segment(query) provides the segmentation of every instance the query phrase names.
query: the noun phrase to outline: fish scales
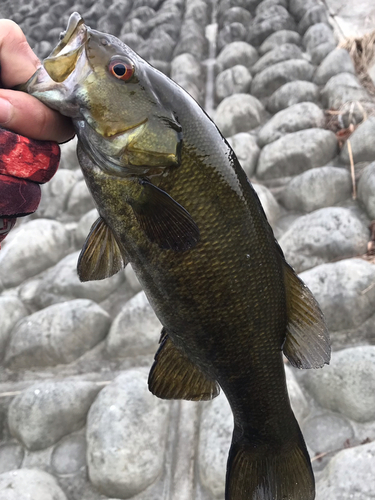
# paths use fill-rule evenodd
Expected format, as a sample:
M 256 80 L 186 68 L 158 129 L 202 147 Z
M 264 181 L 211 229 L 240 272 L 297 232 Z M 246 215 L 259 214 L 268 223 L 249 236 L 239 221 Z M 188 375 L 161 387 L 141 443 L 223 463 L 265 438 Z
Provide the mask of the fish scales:
M 234 415 L 234 432 L 227 465 L 226 500 L 311 500 L 315 497 L 312 469 L 304 441 L 290 406 L 286 385 L 282 350 L 295 367 L 316 369 L 329 361 L 329 339 L 321 311 L 311 293 L 285 261 L 256 194 L 229 145 L 209 118 L 192 98 L 176 84 L 148 64 L 118 39 L 87 28 L 78 13 L 73 13 L 65 35 L 41 68 L 22 88 L 60 112 L 72 117 L 78 137 L 78 158 L 87 184 L 97 205 L 100 217 L 91 230 L 79 258 L 78 271 L 81 280 L 104 279 L 131 263 L 163 328 L 159 346 L 149 377 L 149 389 L 161 398 L 201 400 L 216 397 L 219 385 L 227 397 Z

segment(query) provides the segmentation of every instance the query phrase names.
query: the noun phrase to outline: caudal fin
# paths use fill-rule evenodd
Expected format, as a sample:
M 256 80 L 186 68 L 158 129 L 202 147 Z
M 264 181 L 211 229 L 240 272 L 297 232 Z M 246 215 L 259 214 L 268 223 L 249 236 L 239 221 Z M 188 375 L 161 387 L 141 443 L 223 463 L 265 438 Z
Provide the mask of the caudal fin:
M 233 443 L 230 450 L 228 461 L 225 500 L 313 500 L 315 496 L 315 483 L 310 461 L 306 447 L 301 434 L 294 442 L 289 441 L 278 448 L 272 444 L 264 445 L 249 445 L 245 440 Z

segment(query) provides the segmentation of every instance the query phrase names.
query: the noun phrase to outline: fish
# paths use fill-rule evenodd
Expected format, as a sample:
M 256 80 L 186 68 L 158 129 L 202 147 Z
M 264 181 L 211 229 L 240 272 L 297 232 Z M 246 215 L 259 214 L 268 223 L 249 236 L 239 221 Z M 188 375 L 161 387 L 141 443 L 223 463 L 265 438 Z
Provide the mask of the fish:
M 160 398 L 199 401 L 211 400 L 223 391 L 233 412 L 234 426 L 227 464 L 225 500 L 313 500 L 315 496 L 314 477 L 308 452 L 299 426 L 291 408 L 287 390 L 283 354 L 296 368 L 319 368 L 330 361 L 329 336 L 321 309 L 311 292 L 286 261 L 258 198 L 234 152 L 211 119 L 189 94 L 117 38 L 87 27 L 79 13 L 73 13 L 57 46 L 29 80 L 19 88 L 72 119 L 78 139 L 77 154 L 85 180 L 97 206 L 99 217 L 92 227 L 78 259 L 77 272 L 82 281 L 106 279 L 131 264 L 163 328 L 148 380 L 149 391 Z

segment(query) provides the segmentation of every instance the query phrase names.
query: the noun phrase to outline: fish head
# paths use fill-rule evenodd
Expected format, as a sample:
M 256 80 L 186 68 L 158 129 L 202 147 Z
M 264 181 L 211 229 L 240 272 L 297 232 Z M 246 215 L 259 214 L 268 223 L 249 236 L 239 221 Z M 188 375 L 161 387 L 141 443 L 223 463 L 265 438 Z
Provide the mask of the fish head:
M 160 97 L 160 90 L 156 84 L 154 74 L 159 72 L 145 61 L 129 47 L 115 37 L 89 28 L 78 13 L 72 13 L 66 31 L 62 34 L 60 42 L 22 89 L 36 97 L 50 107 L 72 118 L 79 138 L 99 166 L 116 175 L 138 175 L 151 174 L 169 166 L 179 166 L 182 135 L 181 128 L 173 112 Z

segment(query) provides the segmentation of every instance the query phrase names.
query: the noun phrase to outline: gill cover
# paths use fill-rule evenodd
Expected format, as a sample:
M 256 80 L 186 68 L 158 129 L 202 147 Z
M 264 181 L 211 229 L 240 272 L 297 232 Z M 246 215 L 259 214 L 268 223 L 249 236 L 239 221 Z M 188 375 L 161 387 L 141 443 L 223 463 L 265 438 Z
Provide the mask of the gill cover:
M 178 166 L 181 160 L 182 130 L 177 121 L 172 117 L 160 117 L 150 116 L 141 131 L 128 146 L 124 152 L 123 159 L 127 164 L 134 166 L 138 166 L 163 167 Z
M 125 168 L 122 172 L 115 167 L 113 174 L 118 175 L 137 175 L 135 170 L 127 171 L 129 167 L 167 168 L 180 165 L 182 129 L 172 109 L 162 101 L 163 88 L 159 88 L 151 82 L 151 74 L 157 71 L 127 46 L 113 36 L 86 27 L 87 35 L 84 44 L 84 54 L 91 71 L 77 90 L 77 96 L 81 103 L 81 112 L 84 119 L 78 130 L 79 137 L 85 142 L 81 135 L 85 135 L 98 151 L 94 156 L 97 162 L 101 156 L 108 160 L 107 173 L 112 164 Z M 81 25 L 73 20 L 76 25 L 75 36 L 80 37 Z M 139 175 L 150 174 L 147 170 L 139 170 Z M 71 36 L 67 44 L 75 47 Z M 96 132 L 97 137 L 93 137 L 92 131 Z M 99 161 L 101 167 L 104 161 Z M 78 74 L 75 81 L 79 81 Z

